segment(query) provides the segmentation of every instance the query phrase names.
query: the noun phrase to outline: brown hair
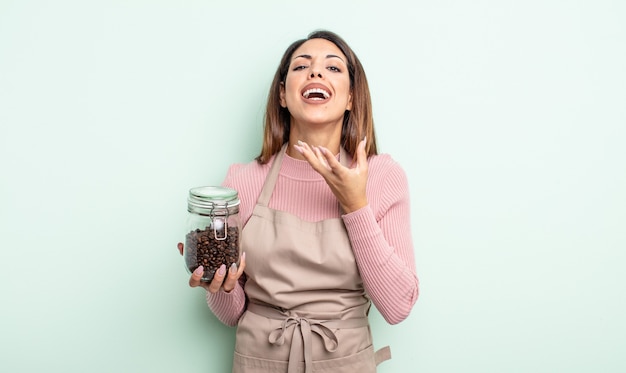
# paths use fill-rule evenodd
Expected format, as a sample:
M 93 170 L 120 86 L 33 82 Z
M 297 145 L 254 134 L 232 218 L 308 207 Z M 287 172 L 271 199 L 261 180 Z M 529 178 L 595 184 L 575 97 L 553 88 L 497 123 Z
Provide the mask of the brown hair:
M 346 57 L 352 93 L 352 109 L 344 113 L 342 131 L 340 144 L 353 158 L 360 141 L 367 136 L 367 141 L 365 150 L 368 157 L 377 153 L 370 92 L 364 69 L 356 55 L 346 42 L 335 33 L 325 30 L 318 30 L 309 34 L 307 38 L 295 41 L 285 51 L 275 74 L 269 91 L 264 121 L 264 132 L 262 149 L 260 155 L 255 159 L 261 164 L 266 164 L 274 154 L 278 153 L 284 144 L 289 141 L 290 125 L 290 114 L 287 108 L 283 108 L 280 104 L 280 86 L 286 79 L 291 58 L 294 52 L 307 41 L 313 39 L 325 39 L 336 45 Z

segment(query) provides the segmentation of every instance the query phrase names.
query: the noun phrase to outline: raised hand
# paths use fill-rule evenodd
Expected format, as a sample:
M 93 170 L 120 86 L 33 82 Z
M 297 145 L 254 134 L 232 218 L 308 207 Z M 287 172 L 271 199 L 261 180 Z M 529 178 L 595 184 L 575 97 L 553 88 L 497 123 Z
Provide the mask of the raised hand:
M 308 162 L 316 171 L 322 175 L 334 194 L 337 198 L 344 212 L 349 213 L 357 210 L 367 205 L 366 188 L 368 168 L 367 157 L 365 150 L 366 139 L 363 139 L 357 148 L 355 160 L 350 167 L 345 167 L 338 161 L 333 153 L 326 148 L 321 146 L 311 146 L 305 142 L 299 141 L 294 147 L 297 151 L 301 153 Z

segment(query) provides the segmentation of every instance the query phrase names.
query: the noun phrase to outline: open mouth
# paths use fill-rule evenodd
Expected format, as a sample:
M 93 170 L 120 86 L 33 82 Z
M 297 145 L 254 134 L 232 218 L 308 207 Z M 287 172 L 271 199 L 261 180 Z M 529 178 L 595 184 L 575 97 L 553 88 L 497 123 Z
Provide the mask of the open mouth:
M 318 100 L 323 100 L 327 99 L 331 96 L 330 95 L 326 90 L 319 88 L 312 88 L 305 91 L 304 91 L 302 95 L 305 99 Z

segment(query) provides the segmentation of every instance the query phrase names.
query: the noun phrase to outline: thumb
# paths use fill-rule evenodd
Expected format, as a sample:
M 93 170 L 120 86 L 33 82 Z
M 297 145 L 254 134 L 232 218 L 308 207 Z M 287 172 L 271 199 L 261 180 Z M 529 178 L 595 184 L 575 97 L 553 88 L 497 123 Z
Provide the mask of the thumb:
M 357 148 L 356 155 L 356 168 L 358 171 L 362 171 L 367 170 L 367 155 L 365 150 L 367 138 L 365 136 L 364 138 L 359 144 Z

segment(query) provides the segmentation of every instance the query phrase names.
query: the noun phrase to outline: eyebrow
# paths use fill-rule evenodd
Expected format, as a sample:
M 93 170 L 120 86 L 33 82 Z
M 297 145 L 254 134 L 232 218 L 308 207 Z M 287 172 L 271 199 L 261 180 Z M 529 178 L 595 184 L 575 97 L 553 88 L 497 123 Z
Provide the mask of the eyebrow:
M 291 60 L 294 60 L 298 58 L 304 58 L 310 60 L 312 59 L 312 56 L 307 54 L 304 54 L 296 56 Z M 325 56 L 327 59 L 330 58 L 337 58 L 341 60 L 341 61 L 345 63 L 341 57 L 337 55 L 329 54 Z

